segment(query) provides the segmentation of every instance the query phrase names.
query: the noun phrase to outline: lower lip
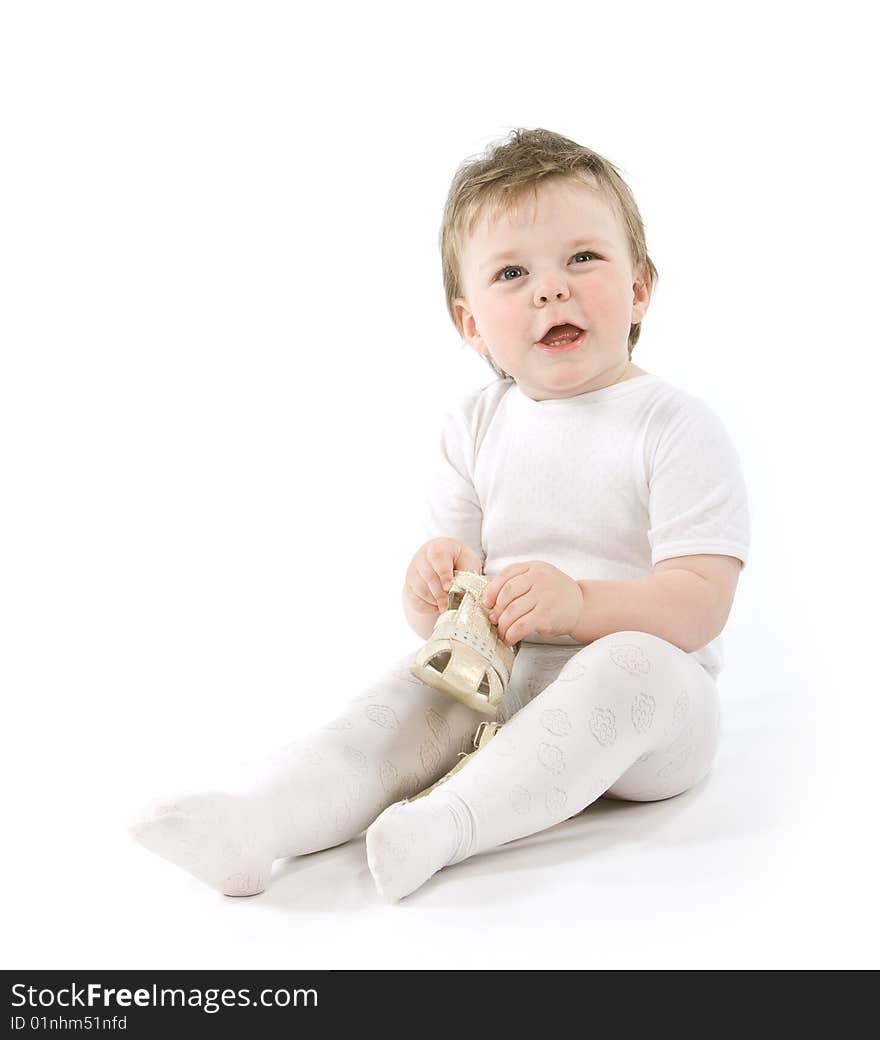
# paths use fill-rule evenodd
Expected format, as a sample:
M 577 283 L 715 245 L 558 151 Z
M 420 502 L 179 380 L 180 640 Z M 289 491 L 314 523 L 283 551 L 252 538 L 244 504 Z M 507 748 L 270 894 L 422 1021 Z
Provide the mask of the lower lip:
M 579 334 L 575 339 L 567 343 L 564 343 L 558 346 L 552 346 L 539 341 L 537 345 L 543 350 L 550 354 L 557 354 L 566 352 L 574 349 L 581 345 L 586 335 L 585 331 Z

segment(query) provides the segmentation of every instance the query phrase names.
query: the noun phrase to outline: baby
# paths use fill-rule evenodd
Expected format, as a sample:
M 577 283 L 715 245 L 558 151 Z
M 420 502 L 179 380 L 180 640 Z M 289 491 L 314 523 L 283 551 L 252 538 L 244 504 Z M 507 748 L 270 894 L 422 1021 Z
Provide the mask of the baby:
M 500 729 L 474 752 L 472 740 L 484 714 L 412 677 L 413 652 L 402 657 L 322 728 L 291 743 L 228 790 L 193 794 L 152 805 L 132 830 L 138 841 L 228 895 L 256 895 L 268 886 L 273 861 L 339 845 L 366 831 L 366 855 L 377 889 L 389 902 L 406 897 L 444 867 L 574 817 L 600 797 L 645 801 L 671 798 L 697 785 L 709 772 L 719 739 L 720 634 L 728 616 L 749 540 L 746 493 L 736 452 L 721 422 L 703 402 L 633 364 L 631 358 L 657 277 L 634 198 L 613 164 L 556 132 L 514 130 L 509 139 L 459 166 L 450 188 L 440 234 L 448 311 L 465 342 L 486 359 L 497 377 L 449 410 L 428 498 L 426 540 L 408 564 L 402 608 L 413 630 L 425 641 L 443 610 L 454 570 L 476 571 L 490 579 L 483 598 L 502 641 L 520 646 L 499 713 Z M 450 772 L 469 748 L 464 766 Z

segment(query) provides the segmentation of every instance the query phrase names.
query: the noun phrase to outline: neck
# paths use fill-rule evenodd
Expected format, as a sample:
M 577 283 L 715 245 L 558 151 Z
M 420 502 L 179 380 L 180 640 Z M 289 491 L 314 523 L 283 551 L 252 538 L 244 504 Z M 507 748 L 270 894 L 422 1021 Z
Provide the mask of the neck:
M 648 373 L 628 360 L 602 374 L 595 383 L 579 389 L 572 394 L 564 395 L 571 397 L 607 388 L 621 382 Z M 536 397 L 528 394 L 534 400 L 555 399 L 551 397 Z

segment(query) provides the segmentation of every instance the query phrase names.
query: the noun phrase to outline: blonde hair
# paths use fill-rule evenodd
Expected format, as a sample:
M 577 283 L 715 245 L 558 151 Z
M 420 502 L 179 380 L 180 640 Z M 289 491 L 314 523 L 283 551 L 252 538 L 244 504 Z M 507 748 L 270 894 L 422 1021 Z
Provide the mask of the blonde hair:
M 567 179 L 589 184 L 601 192 L 623 220 L 633 268 L 653 291 L 659 275 L 647 252 L 643 222 L 633 195 L 615 166 L 602 156 L 557 133 L 541 128 L 529 129 L 517 128 L 510 133 L 509 139 L 494 143 L 481 155 L 467 159 L 457 168 L 446 200 L 440 232 L 440 244 L 443 278 L 448 312 L 458 331 L 453 300 L 464 295 L 461 276 L 461 258 L 466 234 L 470 236 L 487 209 L 494 214 L 513 212 L 530 190 L 537 200 L 537 186 L 544 178 Z M 640 323 L 630 325 L 628 352 L 630 357 L 640 334 Z M 511 378 L 488 355 L 486 359 L 499 378 Z

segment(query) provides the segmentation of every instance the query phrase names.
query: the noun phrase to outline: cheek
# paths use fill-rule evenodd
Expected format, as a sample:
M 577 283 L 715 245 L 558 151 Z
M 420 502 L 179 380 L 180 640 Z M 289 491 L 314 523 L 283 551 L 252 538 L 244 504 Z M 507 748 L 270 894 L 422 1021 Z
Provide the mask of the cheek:
M 595 279 L 583 285 L 578 297 L 583 304 L 584 310 L 587 315 L 600 316 L 605 316 L 619 308 L 620 294 L 619 287 Z
M 511 305 L 511 302 L 500 299 L 498 294 L 486 303 L 483 310 L 484 320 L 488 327 L 498 333 L 508 333 L 520 327 L 522 323 L 522 309 Z
M 588 320 L 592 319 L 593 323 L 604 328 L 607 333 L 616 337 L 621 333 L 629 333 L 632 297 L 632 290 L 618 282 L 601 282 L 597 280 L 583 288 L 583 293 L 579 295 L 579 303 Z

